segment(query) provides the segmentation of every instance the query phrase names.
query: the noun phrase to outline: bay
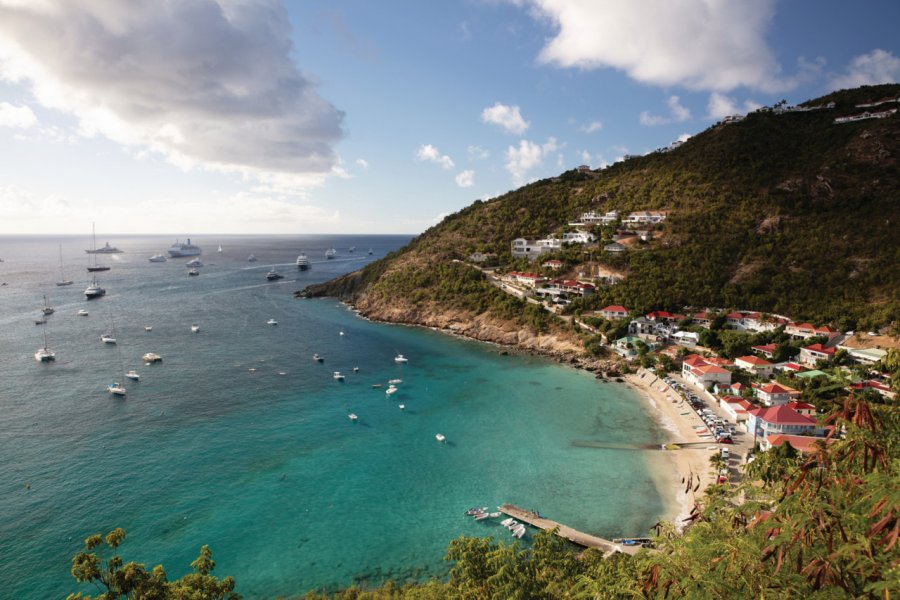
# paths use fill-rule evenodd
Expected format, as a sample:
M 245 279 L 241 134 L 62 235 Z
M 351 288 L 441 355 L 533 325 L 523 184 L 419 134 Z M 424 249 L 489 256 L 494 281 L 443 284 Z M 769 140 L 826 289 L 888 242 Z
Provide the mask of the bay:
M 577 445 L 585 440 L 614 444 L 658 444 L 663 438 L 632 391 L 537 357 L 500 355 L 498 348 L 422 329 L 369 323 L 332 299 L 296 300 L 293 291 L 357 268 L 405 244 L 409 236 L 194 236 L 204 251 L 200 277 L 187 277 L 184 258 L 154 265 L 146 260 L 175 241 L 164 236 L 119 236 L 109 241 L 126 252 L 98 258 L 113 267 L 98 277 L 109 292 L 101 300 L 85 301 L 88 237 L 5 237 L 0 241 L 0 365 L 0 586 L 13 597 L 62 597 L 78 588 L 69 574 L 69 562 L 87 535 L 121 526 L 129 533 L 121 552 L 127 560 L 164 565 L 171 578 L 185 573 L 203 543 L 212 546 L 219 576 L 233 575 L 246 598 L 296 595 L 312 588 L 333 589 L 356 581 L 375 585 L 389 578 L 404 581 L 444 575 L 449 567 L 442 559 L 449 541 L 460 535 L 510 536 L 495 521 L 475 522 L 462 515 L 467 507 L 515 503 L 587 532 L 608 537 L 643 534 L 665 510 L 653 480 L 648 453 Z M 137 369 L 143 380 L 127 383 L 127 399 L 110 398 L 104 386 L 121 379 L 120 352 L 124 369 Z M 42 328 L 58 358 L 55 364 L 37 364 L 31 355 L 43 345 Z M 56 311 L 44 326 L 34 326 L 45 293 Z M 76 285 L 57 289 L 60 242 L 64 266 Z M 301 250 L 310 257 L 311 269 L 300 273 L 292 264 Z M 145 366 L 139 358 L 147 351 L 163 355 L 163 364 Z M 119 349 L 100 343 L 100 334 L 115 329 Z M 265 273 L 274 266 L 287 277 L 279 282 L 267 283 Z M 394 396 L 384 394 L 387 381 L 402 379 Z M 324 259 L 326 248 L 338 249 L 335 260 Z M 410 359 L 407 365 L 392 360 L 400 352 Z M 342 383 L 331 377 L 334 370 L 346 375 Z

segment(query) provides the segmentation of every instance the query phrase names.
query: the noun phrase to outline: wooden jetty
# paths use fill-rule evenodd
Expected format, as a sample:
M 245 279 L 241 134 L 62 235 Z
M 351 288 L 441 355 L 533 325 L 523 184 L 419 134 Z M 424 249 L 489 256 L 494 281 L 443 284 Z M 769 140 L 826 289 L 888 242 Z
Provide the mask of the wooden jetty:
M 578 531 L 552 520 L 541 517 L 532 511 L 526 510 L 511 504 L 505 504 L 498 508 L 503 513 L 519 521 L 543 530 L 556 530 L 557 535 L 583 547 L 600 549 L 606 555 L 618 552 L 632 554 L 636 553 L 639 547 L 622 545 L 602 538 Z

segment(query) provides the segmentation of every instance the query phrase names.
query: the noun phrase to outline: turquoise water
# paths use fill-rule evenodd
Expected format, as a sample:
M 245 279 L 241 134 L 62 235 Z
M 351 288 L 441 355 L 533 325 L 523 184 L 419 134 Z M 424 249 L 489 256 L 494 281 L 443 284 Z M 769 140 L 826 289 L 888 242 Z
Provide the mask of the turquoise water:
M 608 537 L 644 533 L 665 510 L 648 472 L 647 452 L 577 447 L 573 442 L 657 443 L 662 439 L 632 393 L 623 386 L 597 383 L 591 376 L 537 358 L 499 355 L 498 349 L 422 329 L 367 323 L 333 300 L 294 300 L 292 291 L 358 267 L 404 244 L 408 237 L 345 237 L 196 238 L 205 250 L 201 277 L 186 277 L 183 259 L 152 265 L 145 258 L 169 246 L 170 238 L 112 238 L 127 254 L 102 258 L 114 268 L 102 276 L 109 294 L 100 300 L 85 302 L 84 240 L 64 239 L 65 262 L 76 285 L 58 289 L 58 239 L 0 238 L 0 324 L 0 588 L 11 597 L 54 598 L 78 590 L 69 574 L 70 559 L 86 535 L 118 526 L 129 532 L 121 551 L 126 559 L 165 565 L 171 578 L 184 574 L 202 544 L 211 545 L 219 575 L 233 574 L 247 599 L 298 594 L 308 589 L 440 576 L 448 569 L 442 558 L 450 540 L 462 534 L 510 537 L 496 522 L 475 522 L 463 516 L 465 508 L 512 502 L 583 530 Z M 41 327 L 33 325 L 46 294 L 57 311 L 44 326 L 58 362 L 41 366 L 31 356 L 43 343 Z M 138 369 L 143 381 L 127 383 L 128 399 L 110 399 L 104 387 L 125 369 Z M 300 274 L 291 265 L 301 249 L 309 253 L 313 268 Z M 104 346 L 97 336 L 115 326 L 119 348 Z M 164 356 L 162 365 L 144 366 L 139 357 L 148 350 Z M 394 397 L 370 386 L 403 379 Z M 287 279 L 266 284 L 264 274 L 275 263 Z M 337 260 L 324 261 L 323 252 L 332 244 L 340 251 Z M 405 366 L 392 361 L 398 352 L 410 358 Z M 332 379 L 335 369 L 347 375 L 343 384 Z M 88 308 L 90 317 L 75 317 L 78 308 Z M 313 352 L 326 357 L 322 365 L 311 360 Z M 246 263 L 250 251 L 261 261 Z

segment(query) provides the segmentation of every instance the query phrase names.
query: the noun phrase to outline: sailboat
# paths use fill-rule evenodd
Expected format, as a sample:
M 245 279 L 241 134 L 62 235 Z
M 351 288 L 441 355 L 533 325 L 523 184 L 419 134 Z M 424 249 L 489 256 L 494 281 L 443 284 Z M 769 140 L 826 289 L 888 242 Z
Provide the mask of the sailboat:
M 48 346 L 46 332 L 46 328 L 42 327 L 43 333 L 44 343 L 43 347 L 39 349 L 35 352 L 34 357 L 37 362 L 43 363 L 55 361 L 55 353 L 48 349 Z
M 106 271 L 110 269 L 110 266 L 99 265 L 96 258 L 98 253 L 96 246 L 95 224 L 92 223 L 92 250 L 86 250 L 87 253 L 93 255 L 93 265 L 88 264 L 90 265 L 86 268 L 88 272 L 95 272 Z
M 122 383 L 116 382 L 112 382 L 107 387 L 107 391 L 114 396 L 125 397 L 126 395 L 126 389 Z M 123 375 L 123 381 L 125 377 L 124 367 L 123 366 L 120 347 L 116 345 L 119 370 Z M 115 335 L 115 326 L 113 322 L 113 335 Z
M 217 251 L 219 253 L 223 252 L 223 250 L 221 245 L 219 245 Z
M 46 295 L 43 296 L 44 301 L 44 305 L 41 310 L 42 310 L 43 315 L 47 316 L 53 314 L 55 311 L 55 309 L 49 305 L 49 302 Z
M 60 269 L 61 279 L 55 284 L 58 286 L 65 286 L 72 285 L 73 281 L 66 278 L 64 273 L 63 266 L 62 254 L 61 243 L 59 246 Z

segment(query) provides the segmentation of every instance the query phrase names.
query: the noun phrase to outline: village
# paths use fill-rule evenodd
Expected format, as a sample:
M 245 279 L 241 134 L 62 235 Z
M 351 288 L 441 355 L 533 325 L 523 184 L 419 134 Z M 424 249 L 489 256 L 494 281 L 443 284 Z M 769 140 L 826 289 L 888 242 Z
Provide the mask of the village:
M 498 259 L 493 254 L 473 253 L 468 262 L 482 271 L 497 288 L 560 316 L 583 332 L 601 340 L 601 352 L 618 359 L 623 373 L 636 372 L 647 381 L 651 392 L 661 391 L 663 400 L 691 410 L 696 439 L 723 444 L 719 462 L 727 465 L 729 457 L 751 462 L 755 454 L 786 444 L 796 453 L 810 452 L 818 439 L 831 443 L 834 433 L 817 422 L 818 407 L 839 394 L 853 392 L 893 400 L 895 393 L 878 367 L 890 347 L 897 341 L 874 332 L 840 332 L 824 324 L 792 321 L 791 317 L 743 309 L 707 308 L 680 308 L 681 313 L 657 310 L 641 314 L 621 305 L 610 305 L 594 311 L 570 311 L 571 302 L 590 297 L 599 287 L 616 285 L 625 275 L 620 271 L 594 262 L 593 255 L 612 257 L 630 251 L 661 236 L 660 228 L 671 213 L 664 210 L 643 210 L 620 214 L 614 210 L 601 213 L 585 212 L 564 231 L 537 239 L 518 238 L 511 241 L 510 250 L 514 261 L 540 265 L 540 269 L 502 270 L 489 266 Z M 574 265 L 549 256 L 577 247 L 588 260 Z M 717 474 L 719 484 L 730 480 L 726 468 Z

